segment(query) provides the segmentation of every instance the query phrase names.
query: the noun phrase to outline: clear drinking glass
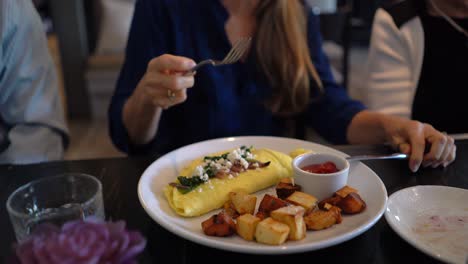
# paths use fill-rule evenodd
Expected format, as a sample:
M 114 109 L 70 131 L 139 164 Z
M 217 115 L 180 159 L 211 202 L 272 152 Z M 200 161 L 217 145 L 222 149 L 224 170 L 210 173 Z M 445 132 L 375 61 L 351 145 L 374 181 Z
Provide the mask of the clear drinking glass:
M 89 175 L 78 173 L 68 173 L 60 175 L 41 179 L 34 181 L 22 186 L 13 192 L 9 197 L 7 201 L 7 209 L 18 241 L 24 240 L 39 224 L 47 222 L 60 226 L 64 223 L 70 220 L 82 219 L 91 216 L 104 220 L 105 218 L 104 207 L 102 193 L 102 185 L 98 179 Z

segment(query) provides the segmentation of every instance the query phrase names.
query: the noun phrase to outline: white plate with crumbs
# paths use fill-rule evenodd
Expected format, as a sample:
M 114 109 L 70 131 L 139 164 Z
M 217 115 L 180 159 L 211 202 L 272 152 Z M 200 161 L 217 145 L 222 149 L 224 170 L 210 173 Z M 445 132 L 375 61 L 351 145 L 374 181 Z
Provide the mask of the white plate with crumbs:
M 242 137 L 224 138 L 205 141 L 186 146 L 173 151 L 161 157 L 152 163 L 144 172 L 140 179 L 138 187 L 138 193 L 141 204 L 148 214 L 160 225 L 169 231 L 192 242 L 219 249 L 243 253 L 260 254 L 285 254 L 309 251 L 320 249 L 335 245 L 351 239 L 363 233 L 373 226 L 385 212 L 387 198 L 387 192 L 385 186 L 375 172 L 361 162 L 353 162 L 350 168 L 348 185 L 358 189 L 359 193 L 368 206 L 364 211 L 355 215 L 343 215 L 343 222 L 321 231 L 307 231 L 306 238 L 299 241 L 288 241 L 278 246 L 273 246 L 247 241 L 236 235 L 229 237 L 213 237 L 204 235 L 200 223 L 220 211 L 218 210 L 212 211 L 199 217 L 185 218 L 178 215 L 171 209 L 164 195 L 163 190 L 166 185 L 176 179 L 180 170 L 193 160 L 208 154 L 239 147 L 243 145 L 258 148 L 268 148 L 288 154 L 292 151 L 299 148 L 307 149 L 317 152 L 332 153 L 346 157 L 346 154 L 329 147 L 301 140 L 287 138 L 254 136 L 252 137 Z M 257 204 L 265 193 L 276 195 L 274 187 L 257 192 Z
M 385 213 L 386 220 L 395 231 L 399 235 L 409 243 L 423 252 L 441 261 L 449 263 L 463 264 L 468 263 L 468 190 L 458 188 L 443 186 L 416 186 L 401 190 L 392 194 L 389 199 L 387 209 Z

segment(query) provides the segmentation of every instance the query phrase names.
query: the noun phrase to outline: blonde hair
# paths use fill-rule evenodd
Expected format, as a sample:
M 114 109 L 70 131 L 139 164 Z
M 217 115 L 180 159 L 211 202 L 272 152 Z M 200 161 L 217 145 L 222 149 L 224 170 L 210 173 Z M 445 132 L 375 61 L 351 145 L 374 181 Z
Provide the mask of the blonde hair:
M 290 115 L 302 112 L 308 106 L 310 95 L 311 78 L 316 82 L 318 89 L 322 90 L 322 84 L 318 74 L 312 62 L 310 55 L 307 38 L 307 14 L 301 0 L 262 0 L 259 3 L 255 13 L 257 26 L 256 29 L 255 40 L 256 54 L 260 68 L 273 88 L 273 95 L 266 103 L 267 107 L 274 113 L 280 115 Z

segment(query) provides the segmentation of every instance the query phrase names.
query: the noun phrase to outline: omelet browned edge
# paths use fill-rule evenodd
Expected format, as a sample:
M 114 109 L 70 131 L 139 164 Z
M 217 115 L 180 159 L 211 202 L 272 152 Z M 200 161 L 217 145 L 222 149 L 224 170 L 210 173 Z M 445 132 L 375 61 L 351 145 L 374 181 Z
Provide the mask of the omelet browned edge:
M 272 186 L 278 183 L 280 179 L 293 176 L 291 164 L 292 158 L 286 154 L 273 150 L 264 148 L 262 149 L 253 149 L 251 154 L 254 154 L 256 159 L 262 162 L 271 162 L 269 166 L 252 170 L 248 170 L 231 179 L 222 179 L 212 178 L 209 183 L 205 183 L 188 193 L 184 194 L 180 193 L 177 188 L 167 185 L 164 190 L 164 194 L 172 209 L 179 215 L 185 217 L 193 217 L 202 215 L 213 210 L 221 208 L 226 201 L 228 201 L 230 192 L 242 189 L 249 193 L 253 193 Z M 180 172 L 180 176 L 191 176 L 195 168 L 203 162 L 203 157 L 193 161 Z M 226 151 L 213 154 L 213 156 L 231 151 Z

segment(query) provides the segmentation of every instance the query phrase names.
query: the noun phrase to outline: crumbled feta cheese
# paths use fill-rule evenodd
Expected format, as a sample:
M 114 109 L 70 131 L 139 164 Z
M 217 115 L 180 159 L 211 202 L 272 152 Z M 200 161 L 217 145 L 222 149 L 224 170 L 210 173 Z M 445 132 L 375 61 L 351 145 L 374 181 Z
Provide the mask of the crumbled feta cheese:
M 200 176 L 201 177 L 203 175 L 204 171 L 202 166 L 200 165 L 201 166 L 197 166 L 195 169 L 195 174 L 196 176 Z
M 240 162 L 242 166 L 246 169 L 248 168 L 249 164 L 245 159 L 240 159 Z
M 227 157 L 229 161 L 234 162 L 234 161 L 242 158 L 240 154 L 240 151 L 237 149 L 233 150 L 233 151 L 229 153 Z
M 210 179 L 205 170 L 209 170 L 215 174 L 218 172 L 222 172 L 228 174 L 228 178 L 231 179 L 237 176 L 237 173 L 232 173 L 231 170 L 233 164 L 239 164 L 245 169 L 249 169 L 249 159 L 253 159 L 256 157 L 251 153 L 244 147 L 235 149 L 227 154 L 225 158 L 219 157 L 219 159 L 215 160 L 216 158 L 212 159 L 208 158 L 204 160 L 202 164 L 196 167 L 193 175 L 200 177 L 201 180 L 205 182 L 210 182 Z M 253 166 L 258 167 L 257 162 Z
M 209 178 L 208 174 L 204 173 L 201 177 L 200 175 L 201 180 L 205 181 L 206 183 L 209 179 Z

